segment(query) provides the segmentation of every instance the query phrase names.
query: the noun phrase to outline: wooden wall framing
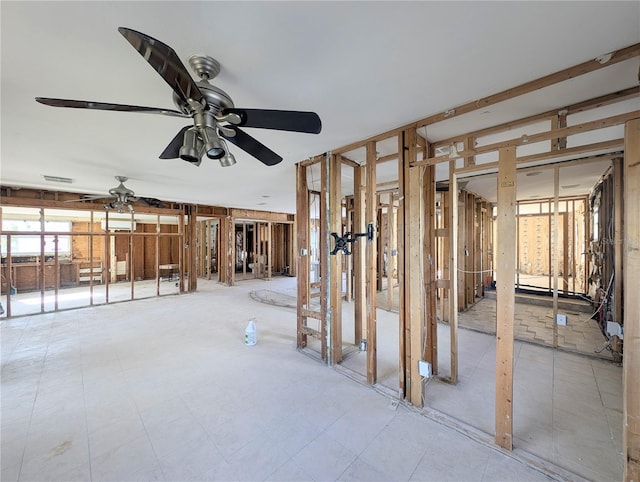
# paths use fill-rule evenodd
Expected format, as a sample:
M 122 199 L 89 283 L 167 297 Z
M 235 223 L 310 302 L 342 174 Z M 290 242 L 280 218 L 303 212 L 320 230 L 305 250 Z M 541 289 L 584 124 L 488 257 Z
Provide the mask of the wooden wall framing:
M 626 123 L 625 130 L 624 190 L 624 230 L 624 285 L 628 290 L 624 300 L 624 330 L 623 389 L 623 425 L 624 479 L 629 482 L 640 480 L 640 385 L 638 381 L 640 377 L 640 296 L 637 296 L 637 288 L 640 284 L 640 202 L 640 117 Z M 635 296 L 630 294 L 636 292 Z
M 378 221 L 378 199 L 376 191 L 377 158 L 375 142 L 371 142 L 366 145 L 366 158 L 365 217 L 367 226 L 371 226 L 375 236 L 371 239 L 367 239 L 365 255 L 366 273 L 365 281 L 366 317 L 367 379 L 368 384 L 375 384 L 377 380 L 377 324 L 376 303 L 378 272 L 377 268 L 378 262 L 377 258 L 379 226 Z
M 513 363 L 514 341 L 515 297 L 513 281 L 515 277 L 516 241 L 510 234 L 516 232 L 516 177 L 515 146 L 501 149 L 499 162 L 497 219 L 498 231 L 497 247 L 499 255 L 498 273 L 499 277 L 496 292 L 497 329 L 496 334 L 496 432 L 495 436 L 496 444 L 508 450 L 512 450 L 513 440 Z
M 640 43 L 612 53 L 608 63 L 591 60 L 484 98 L 424 118 L 333 150 L 334 155 L 366 151 L 366 165 L 396 160 L 398 164 L 398 283 L 400 288 L 399 355 L 399 389 L 402 397 L 416 406 L 422 406 L 422 380 L 418 374 L 417 362 L 431 358 L 429 343 L 435 338 L 430 331 L 431 301 L 423 302 L 421 290 L 429 284 L 429 267 L 423 264 L 415 268 L 420 256 L 425 264 L 439 237 L 437 258 L 442 265 L 442 277 L 434 284 L 439 292 L 443 317 L 449 321 L 451 333 L 451 383 L 458 381 L 457 313 L 459 309 L 466 309 L 484 294 L 485 287 L 493 281 L 494 258 L 499 261 L 498 297 L 497 324 L 495 442 L 510 451 L 513 444 L 513 359 L 514 285 L 517 246 L 514 238 L 503 233 L 516 232 L 516 172 L 527 165 L 560 162 L 564 165 L 621 156 L 622 149 L 633 151 L 636 159 L 630 162 L 625 156 L 625 228 L 629 214 L 627 202 L 631 194 L 637 201 L 637 176 L 629 176 L 627 171 L 638 166 L 638 149 L 637 124 L 640 111 L 634 111 L 579 123 L 568 121 L 569 116 L 638 97 L 640 89 L 636 86 L 498 125 L 440 140 L 430 145 L 428 139 L 416 135 L 416 130 L 574 78 L 640 55 Z M 637 357 L 630 356 L 624 377 L 629 421 L 637 425 L 625 429 L 628 471 L 635 470 L 632 480 L 637 480 L 638 442 L 638 391 L 632 381 L 640 378 Z M 423 208 L 427 218 L 432 215 L 424 205 L 431 205 L 427 179 L 422 185 L 422 169 L 444 162 L 449 164 L 449 191 L 440 198 L 444 224 L 434 225 L 419 212 Z M 458 188 L 458 177 L 476 173 L 498 174 L 498 236 L 494 239 L 492 205 L 472 194 Z M 625 137 L 571 147 L 568 138 L 577 134 L 623 124 L 627 126 Z M 633 251 L 624 250 L 625 260 L 621 263 L 626 279 L 615 290 L 637 284 L 638 260 L 635 239 L 631 244 Z M 380 280 L 371 266 L 380 263 L 380 253 L 369 256 L 367 251 L 366 310 L 378 291 L 371 287 Z M 550 123 L 547 131 L 509 139 L 508 130 L 543 122 Z M 638 343 L 638 308 L 628 308 L 629 299 L 625 299 L 625 324 L 632 323 L 633 343 Z M 517 157 L 516 149 L 520 146 L 549 140 L 548 151 Z M 554 230 L 556 243 L 560 236 L 575 237 L 566 227 L 572 223 L 555 214 Z M 369 210 L 382 191 L 372 191 L 367 178 L 366 222 L 374 222 L 374 215 Z M 378 142 L 397 139 L 398 151 L 379 156 L 374 154 Z M 354 226 L 358 224 L 358 197 L 362 195 L 357 181 L 353 203 Z M 506 140 L 482 145 L 481 138 L 500 133 Z M 363 326 L 359 335 L 371 342 L 370 326 Z M 495 160 L 478 162 L 477 155 L 488 153 L 495 155 Z M 443 149 L 454 144 L 462 151 L 441 154 Z M 356 281 L 354 288 L 355 303 L 362 302 Z M 415 155 L 418 146 L 430 147 L 422 156 Z M 380 226 L 383 213 L 376 208 L 375 222 Z M 375 373 L 367 372 L 369 383 L 375 383 Z M 620 216 L 615 226 L 619 235 L 622 223 Z M 299 165 L 310 165 L 319 160 L 313 158 Z M 565 259 L 562 272 L 572 269 Z M 629 278 L 629 266 L 633 266 L 634 274 Z M 628 313 L 631 309 L 635 315 L 630 321 Z M 434 372 L 438 369 L 435 357 Z M 357 262 L 354 268 L 357 277 Z

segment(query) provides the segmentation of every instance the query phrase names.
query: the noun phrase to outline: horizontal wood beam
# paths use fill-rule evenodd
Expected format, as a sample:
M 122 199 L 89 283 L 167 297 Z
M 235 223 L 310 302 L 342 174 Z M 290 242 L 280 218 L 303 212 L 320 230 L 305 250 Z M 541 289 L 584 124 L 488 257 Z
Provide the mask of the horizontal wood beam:
M 594 98 L 568 106 L 551 110 L 531 116 L 513 121 L 506 122 L 498 125 L 445 139 L 433 143 L 434 149 L 442 147 L 449 146 L 455 142 L 463 142 L 466 137 L 481 137 L 496 133 L 539 122 L 549 120 L 560 112 L 566 111 L 566 115 L 576 114 L 626 100 L 636 97 L 640 94 L 640 87 L 636 86 L 630 88 Z
M 626 113 L 617 115 L 597 120 L 551 130 L 526 136 L 511 139 L 504 141 L 489 144 L 472 149 L 459 152 L 457 157 L 467 157 L 488 152 L 493 152 L 505 147 L 514 147 L 522 145 L 528 145 L 559 137 L 563 137 L 613 126 L 623 124 L 630 120 L 640 116 L 640 111 L 633 111 Z M 450 161 L 450 156 L 448 155 L 437 156 L 414 162 L 413 165 L 430 165 Z M 566 152 L 566 149 L 556 151 L 559 152 Z
M 389 138 L 397 136 L 402 130 L 401 128 L 397 128 L 370 137 L 364 140 L 354 142 L 338 149 L 332 150 L 332 152 L 341 154 L 365 147 L 369 142 L 377 142 L 385 140 Z
M 3 196 L 0 198 L 2 206 L 15 206 L 41 208 L 39 207 L 81 211 L 100 211 L 104 212 L 104 207 L 102 203 L 72 202 L 50 200 L 24 197 L 7 197 Z M 136 213 L 143 214 L 182 215 L 182 209 L 158 208 L 147 206 L 136 207 Z
M 285 223 L 293 223 L 295 218 L 292 214 L 262 211 L 232 208 L 230 210 L 230 215 L 239 220 L 243 219 L 252 220 L 267 221 Z
M 624 145 L 624 139 L 616 139 L 609 141 L 605 141 L 567 149 L 523 156 L 516 158 L 517 164 L 525 164 L 533 162 L 554 159 L 560 157 L 570 156 L 583 154 L 600 150 L 611 149 L 622 149 Z M 498 167 L 498 161 L 490 162 L 472 166 L 468 166 L 456 169 L 456 174 L 466 174 L 474 172 L 483 171 L 490 169 L 496 170 Z M 577 159 L 578 162 L 583 159 Z M 573 161 L 565 161 L 569 163 Z
M 223 207 L 215 206 L 207 206 L 197 205 L 198 211 L 198 217 L 208 217 L 206 216 L 217 217 L 226 216 L 228 213 L 228 209 Z
M 399 157 L 399 153 L 393 153 L 387 155 L 378 157 L 376 162 L 380 164 L 381 163 L 392 161 L 397 161 Z
M 398 186 L 399 182 L 398 180 L 393 180 L 395 181 L 388 181 L 380 183 L 379 183 L 376 185 L 376 189 L 381 189 L 393 186 Z
M 348 166 L 353 167 L 358 167 L 361 165 L 360 164 L 353 160 L 348 158 L 343 155 L 341 157 L 341 163 Z
M 568 115 L 579 113 L 609 105 L 636 97 L 640 94 L 640 86 L 636 86 L 619 91 L 592 99 L 567 106 L 565 109 L 559 109 L 562 110 L 566 110 Z
M 484 108 L 531 92 L 599 70 L 640 55 L 640 44 L 635 44 L 626 48 L 613 52 L 611 58 L 606 62 L 601 63 L 598 59 L 602 56 L 562 70 L 503 91 L 465 104 L 425 118 L 415 124 L 416 128 L 442 121 Z
M 379 141 L 395 136 L 406 129 L 417 129 L 421 127 L 439 122 L 484 108 L 497 103 L 505 101 L 588 73 L 596 71 L 640 55 L 640 44 L 635 44 L 612 53 L 611 59 L 602 63 L 596 58 L 520 85 L 500 92 L 436 114 L 428 116 L 419 120 L 370 137 L 333 150 L 334 153 L 342 153 L 364 147 L 368 142 Z
M 323 159 L 324 159 L 324 152 L 323 154 L 319 154 L 315 156 L 309 158 L 305 160 L 299 162 L 298 164 L 303 167 L 307 167 L 318 163 Z
M 321 339 L 321 333 L 318 331 L 306 326 L 301 326 L 300 330 L 303 335 L 311 336 L 317 339 Z

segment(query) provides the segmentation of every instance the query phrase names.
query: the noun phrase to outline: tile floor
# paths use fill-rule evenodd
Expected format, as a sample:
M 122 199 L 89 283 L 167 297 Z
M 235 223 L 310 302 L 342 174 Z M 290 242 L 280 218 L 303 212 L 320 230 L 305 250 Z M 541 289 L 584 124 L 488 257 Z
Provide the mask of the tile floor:
M 248 292 L 261 288 L 291 290 L 295 279 L 283 278 L 270 282 L 248 281 L 230 289 L 214 282 L 201 282 L 197 293 L 2 320 L 1 481 L 254 480 L 472 480 L 481 481 L 548 480 L 546 476 L 506 454 L 468 438 L 298 352 L 295 348 L 295 311 L 252 301 Z M 244 346 L 244 329 L 250 316 L 258 320 L 258 345 Z
M 557 346 L 564 350 L 602 358 L 614 361 L 613 353 L 607 348 L 607 342 L 595 320 L 590 319 L 591 315 L 589 303 L 578 301 L 571 301 L 560 299 L 558 312 L 567 316 L 567 326 L 557 326 Z M 553 346 L 553 308 L 536 303 L 551 303 L 551 298 L 547 297 L 527 295 L 516 295 L 514 333 L 515 339 L 546 346 Z M 488 291 L 485 298 L 479 299 L 466 311 L 460 313 L 458 322 L 460 327 L 467 328 L 495 335 L 496 318 L 495 309 L 495 291 Z M 394 291 L 393 303 L 389 302 L 385 279 L 383 281 L 385 289 L 377 294 L 377 308 L 398 312 L 399 288 L 396 284 Z M 527 301 L 527 298 L 536 298 L 532 301 Z

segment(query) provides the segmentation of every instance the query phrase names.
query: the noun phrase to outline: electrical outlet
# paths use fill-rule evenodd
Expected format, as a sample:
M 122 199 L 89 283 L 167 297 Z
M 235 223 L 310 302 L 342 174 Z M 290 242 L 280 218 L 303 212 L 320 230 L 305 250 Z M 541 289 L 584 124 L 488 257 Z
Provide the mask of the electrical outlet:
M 430 378 L 432 374 L 431 364 L 430 363 L 425 361 L 419 360 L 418 363 L 419 374 L 423 377 L 428 378 Z

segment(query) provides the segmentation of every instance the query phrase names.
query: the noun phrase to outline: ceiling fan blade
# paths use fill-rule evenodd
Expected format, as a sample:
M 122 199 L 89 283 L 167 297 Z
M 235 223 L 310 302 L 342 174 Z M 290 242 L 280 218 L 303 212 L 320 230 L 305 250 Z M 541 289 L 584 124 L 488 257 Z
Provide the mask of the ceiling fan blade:
M 290 111 L 278 110 L 252 109 L 246 109 L 232 108 L 223 110 L 223 114 L 234 113 L 241 117 L 241 121 L 237 126 L 262 128 L 316 134 L 320 133 L 322 125 L 319 116 L 313 112 Z
M 174 159 L 179 157 L 179 151 L 183 144 L 184 136 L 185 131 L 192 127 L 188 125 L 182 128 L 178 133 L 172 140 L 159 157 L 161 159 Z
M 110 196 L 100 195 L 93 195 L 91 196 L 85 196 L 81 198 L 66 200 L 62 202 L 82 202 L 108 198 Z
M 190 117 L 182 112 L 169 109 L 136 106 L 89 101 L 85 101 L 61 99 L 37 97 L 34 99 L 41 104 L 56 107 L 79 108 L 85 109 L 106 110 L 115 111 L 148 113 L 179 117 Z
M 137 31 L 123 27 L 119 27 L 118 30 L 125 38 L 161 76 L 169 85 L 182 101 L 186 101 L 192 99 L 198 102 L 206 102 L 203 97 L 197 85 L 176 53 L 171 47 L 147 35 Z
M 137 200 L 135 201 L 149 207 L 162 207 L 162 201 L 159 200 L 154 198 L 140 197 L 135 199 Z
M 220 132 L 221 136 L 268 166 L 272 166 L 277 164 L 282 161 L 282 157 L 272 151 L 254 138 L 238 128 L 234 126 L 225 126 L 225 128 L 233 130 L 236 134 L 233 136 L 227 136 L 221 130 Z

